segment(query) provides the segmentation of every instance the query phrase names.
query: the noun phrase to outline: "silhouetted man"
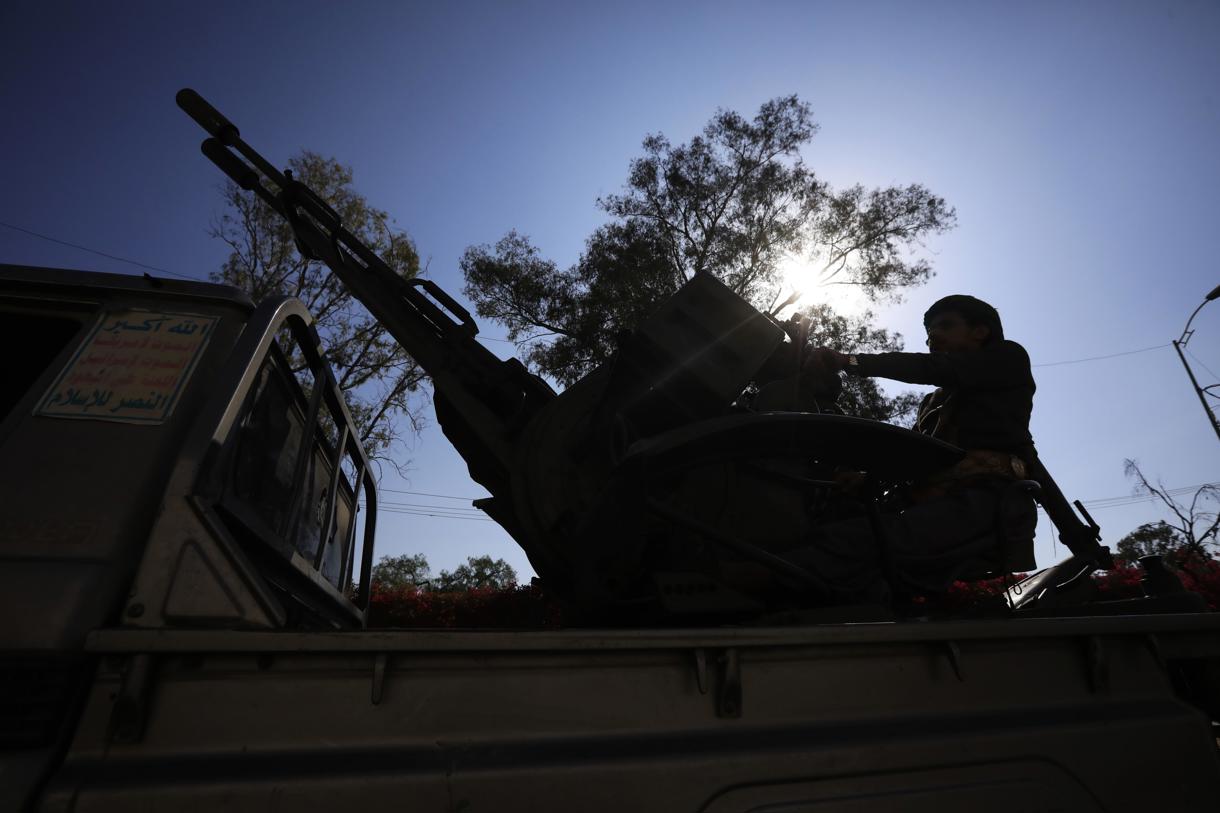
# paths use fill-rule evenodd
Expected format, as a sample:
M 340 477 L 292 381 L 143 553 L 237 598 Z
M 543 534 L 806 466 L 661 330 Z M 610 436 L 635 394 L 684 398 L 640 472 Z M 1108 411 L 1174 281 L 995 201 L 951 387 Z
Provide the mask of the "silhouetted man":
M 1032 570 L 1036 510 L 1030 498 L 1007 491 L 1013 481 L 1026 478 L 1024 456 L 1032 446 L 1029 423 L 1035 386 L 1027 353 L 1019 344 L 1005 339 L 999 315 L 992 306 L 973 297 L 955 294 L 937 301 L 924 315 L 929 353 L 844 354 L 824 347 L 812 352 L 809 363 L 814 367 L 937 387 L 920 405 L 915 430 L 966 449 L 963 461 L 913 485 L 902 507 L 881 512 L 883 539 L 879 542 L 869 521 L 862 517 L 818 526 L 809 544 L 782 554 L 827 580 L 840 600 L 882 600 L 889 586 L 881 576 L 886 572 L 899 590 L 913 592 L 944 590 L 954 579 L 977 577 L 988 571 Z

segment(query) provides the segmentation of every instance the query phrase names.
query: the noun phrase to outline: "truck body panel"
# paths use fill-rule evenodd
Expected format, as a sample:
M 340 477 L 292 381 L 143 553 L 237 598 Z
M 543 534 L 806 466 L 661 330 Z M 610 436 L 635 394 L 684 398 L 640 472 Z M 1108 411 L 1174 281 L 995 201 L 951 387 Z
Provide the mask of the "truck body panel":
M 388 631 L 317 633 L 98 631 L 88 642 L 101 664 L 69 757 L 45 796 L 44 811 L 328 809 L 339 803 L 435 810 L 640 809 L 966 810 L 985 803 L 999 810 L 1203 810 L 1220 798 L 1220 766 L 1207 718 L 1175 695 L 1164 660 L 1220 654 L 1220 620 L 1212 616 L 1168 616 L 812 626 L 792 628 L 540 632 Z M 124 696 L 140 705 L 143 725 L 115 738 Z

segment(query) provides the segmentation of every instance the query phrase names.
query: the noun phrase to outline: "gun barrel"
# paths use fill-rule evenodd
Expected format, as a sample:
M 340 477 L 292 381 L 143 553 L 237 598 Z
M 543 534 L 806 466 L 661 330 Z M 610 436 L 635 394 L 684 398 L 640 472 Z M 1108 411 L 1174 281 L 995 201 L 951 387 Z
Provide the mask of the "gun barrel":
M 178 106 L 212 135 L 226 144 L 231 144 L 241 137 L 236 126 L 221 114 L 195 91 L 189 88 L 184 88 L 177 93 L 175 99 Z
M 249 191 L 253 191 L 259 182 L 257 173 L 230 152 L 220 140 L 216 138 L 205 139 L 201 146 L 201 152 L 215 164 L 242 189 Z
M 177 104 L 212 136 L 203 143 L 201 151 L 241 188 L 252 191 L 290 223 L 301 253 L 325 263 L 357 300 L 361 302 L 432 379 L 438 404 L 438 419 L 478 480 L 497 497 L 507 497 L 514 437 L 531 413 L 556 396 L 552 389 L 515 360 L 502 361 L 475 340 L 478 330 L 468 311 L 431 280 L 403 278 L 342 224 L 340 217 L 321 197 L 286 171 L 281 173 L 241 138 L 237 127 L 192 89 L 183 89 L 176 95 Z

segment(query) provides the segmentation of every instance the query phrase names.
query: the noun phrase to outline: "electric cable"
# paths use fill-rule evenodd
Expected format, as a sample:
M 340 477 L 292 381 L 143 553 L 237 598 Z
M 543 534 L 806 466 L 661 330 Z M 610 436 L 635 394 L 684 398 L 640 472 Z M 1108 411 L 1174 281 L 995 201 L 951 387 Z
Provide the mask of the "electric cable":
M 1033 364 L 1030 366 L 1036 368 L 1068 365 L 1101 360 L 1142 353 L 1164 348 L 1170 347 L 1170 344 L 1161 344 L 1153 346 L 1127 351 L 1112 354 L 1046 363 Z
M 50 242 L 84 251 L 113 260 L 126 263 L 149 270 L 178 277 L 187 280 L 198 282 L 203 281 L 195 277 L 122 257 L 50 236 L 5 222 L 0 221 L 0 225 Z M 1030 365 L 1036 368 L 1057 366 L 1082 363 L 1142 353 L 1171 346 L 1168 343 L 1111 354 Z M 507 339 L 480 335 L 481 340 L 512 344 L 522 343 Z M 1209 369 L 1192 354 L 1191 355 L 1205 369 Z
M 1218 375 L 1208 367 L 1205 363 L 1192 353 L 1189 349 L 1183 348 L 1187 355 L 1188 355 L 1206 371 L 1216 379 L 1220 379 L 1220 375 Z
M 196 282 L 203 281 L 194 277 L 104 252 L 74 243 L 56 238 L 4 222 L 0 221 L 0 225 L 50 242 L 84 251 L 113 260 L 130 264 L 149 270 Z
M 468 497 L 442 494 L 387 488 L 383 487 L 378 490 L 384 492 L 398 493 L 449 499 L 460 500 L 473 501 L 481 498 L 477 497 Z
M 378 509 L 384 512 L 452 519 L 463 519 L 481 521 L 492 521 L 480 509 L 451 507 L 414 503 L 385 502 L 378 505 Z M 1159 499 L 1155 494 L 1132 494 L 1081 501 L 1086 507 L 1096 510 L 1130 506 Z M 1213 482 L 1167 489 L 1163 492 L 1168 496 L 1178 496 L 1190 493 L 1209 486 L 1220 487 L 1220 482 Z M 384 491 L 394 491 L 399 493 L 420 494 L 441 498 L 458 500 L 475 499 L 450 495 L 389 489 L 380 489 Z

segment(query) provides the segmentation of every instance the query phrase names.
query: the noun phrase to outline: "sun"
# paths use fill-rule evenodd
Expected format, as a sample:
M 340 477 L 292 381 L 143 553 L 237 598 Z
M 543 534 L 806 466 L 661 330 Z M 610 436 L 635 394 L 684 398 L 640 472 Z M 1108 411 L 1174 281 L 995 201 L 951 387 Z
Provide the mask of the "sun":
M 858 315 L 867 309 L 867 300 L 857 286 L 828 283 L 822 278 L 821 269 L 816 263 L 800 256 L 788 255 L 778 265 L 781 283 L 778 302 L 782 302 L 793 296 L 790 303 L 775 314 L 777 318 L 785 318 L 798 309 L 816 304 L 827 304 L 842 315 Z
M 810 262 L 800 257 L 789 255 L 779 265 L 781 284 L 780 301 L 794 297 L 790 307 L 800 307 L 811 303 L 813 296 L 820 289 L 817 271 Z

